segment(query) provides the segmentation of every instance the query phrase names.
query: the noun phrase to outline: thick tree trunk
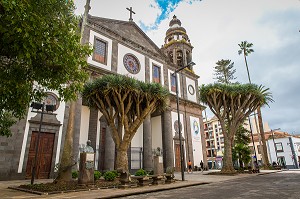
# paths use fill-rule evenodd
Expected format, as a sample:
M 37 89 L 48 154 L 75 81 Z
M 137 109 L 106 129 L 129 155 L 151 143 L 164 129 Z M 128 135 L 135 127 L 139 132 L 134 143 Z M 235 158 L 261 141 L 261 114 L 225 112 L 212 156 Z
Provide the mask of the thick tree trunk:
M 128 171 L 128 159 L 127 148 L 129 147 L 122 147 L 124 146 L 117 148 L 116 162 L 116 166 L 117 170 Z
M 235 173 L 235 170 L 233 166 L 232 157 L 232 143 L 231 138 L 228 134 L 226 137 L 224 133 L 224 149 L 223 166 L 221 172 L 222 173 Z
M 57 178 L 55 179 L 55 183 L 67 182 L 72 181 L 72 166 L 74 165 L 73 154 L 73 140 L 74 130 L 75 110 L 75 106 L 76 102 L 72 101 L 70 105 L 69 115 L 69 119 L 65 137 L 64 148 L 63 146 L 63 151 L 59 167 L 58 174 Z
M 264 162 L 263 166 L 266 167 L 270 164 L 268 157 L 266 144 L 265 135 L 263 127 L 263 125 L 261 111 L 260 107 L 258 107 L 257 110 L 258 119 L 260 135 L 261 135 L 262 147 L 262 152 L 263 164 Z

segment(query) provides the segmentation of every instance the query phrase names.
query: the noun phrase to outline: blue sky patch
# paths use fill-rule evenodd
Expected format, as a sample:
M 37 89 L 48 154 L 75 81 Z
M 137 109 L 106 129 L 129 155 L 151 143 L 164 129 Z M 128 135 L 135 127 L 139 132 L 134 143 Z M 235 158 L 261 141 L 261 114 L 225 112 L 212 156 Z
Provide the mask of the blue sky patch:
M 196 1 L 202 1 L 200 0 L 154 0 L 161 11 L 160 15 L 158 15 L 153 25 L 147 25 L 140 21 L 139 22 L 141 27 L 143 31 L 148 32 L 146 31 L 157 29 L 158 25 L 165 19 L 169 17 L 169 14 L 175 10 L 180 2 L 184 1 L 189 4 L 191 4 Z M 150 4 L 149 7 L 157 7 L 151 4 Z

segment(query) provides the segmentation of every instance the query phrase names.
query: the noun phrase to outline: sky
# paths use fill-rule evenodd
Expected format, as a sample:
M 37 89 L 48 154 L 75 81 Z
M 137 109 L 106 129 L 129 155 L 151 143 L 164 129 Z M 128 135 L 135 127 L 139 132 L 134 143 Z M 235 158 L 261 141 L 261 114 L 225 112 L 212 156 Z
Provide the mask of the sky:
M 262 108 L 263 121 L 268 123 L 270 129 L 280 129 L 291 134 L 300 134 L 300 18 L 300 0 L 176 0 L 91 0 L 91 7 L 90 14 L 96 16 L 127 21 L 129 17 L 129 11 L 125 9 L 130 7 L 134 10 L 133 20 L 151 39 L 159 47 L 164 44 L 165 33 L 169 26 L 169 22 L 175 14 L 180 20 L 188 35 L 193 46 L 193 60 L 196 64 L 194 68 L 195 73 L 199 75 L 199 85 L 213 83 L 215 82 L 214 69 L 218 60 L 228 59 L 234 62 L 236 81 L 243 83 L 249 83 L 243 55 L 238 55 L 239 45 L 243 40 L 253 44 L 253 52 L 247 57 L 251 82 L 269 88 L 273 96 L 274 102 Z M 85 0 L 74 0 L 76 7 L 75 14 L 83 14 Z M 210 112 L 208 117 L 213 116 Z

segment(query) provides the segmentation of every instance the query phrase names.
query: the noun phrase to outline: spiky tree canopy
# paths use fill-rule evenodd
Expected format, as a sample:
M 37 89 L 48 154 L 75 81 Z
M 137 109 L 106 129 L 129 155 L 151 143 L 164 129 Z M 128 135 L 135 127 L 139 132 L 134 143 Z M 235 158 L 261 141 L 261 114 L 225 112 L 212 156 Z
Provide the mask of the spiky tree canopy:
M 140 126 L 147 116 L 158 109 L 162 110 L 166 107 L 169 94 L 168 90 L 164 88 L 159 84 L 155 83 L 145 83 L 126 76 L 118 75 L 107 75 L 103 77 L 86 84 L 82 95 L 89 107 L 94 107 L 101 111 L 106 119 L 111 129 L 112 136 L 117 148 L 117 168 L 124 167 L 126 171 L 128 168 L 126 151 L 130 144 L 133 137 Z M 124 134 L 120 133 L 122 130 L 124 126 Z
M 225 122 L 226 122 L 228 131 L 224 132 L 225 151 L 224 154 L 224 167 L 222 168 L 222 172 L 227 173 L 235 172 L 232 163 L 232 152 L 231 150 L 234 139 L 235 134 L 239 126 L 254 110 L 263 105 L 267 105 L 268 103 L 273 101 L 271 94 L 268 89 L 266 89 L 262 86 L 258 86 L 254 84 L 220 84 L 218 83 L 216 84 L 203 85 L 200 89 L 200 100 L 204 103 L 208 105 L 211 110 L 216 116 L 219 120 L 223 130 L 226 129 Z
M 215 68 L 215 76 L 217 77 L 213 79 L 216 79 L 218 83 L 223 83 L 227 84 L 232 83 L 231 81 L 237 78 L 235 77 L 234 76 L 234 75 L 236 71 L 237 70 L 233 69 L 234 65 L 234 62 L 231 63 L 231 60 L 225 60 L 223 59 L 216 62 L 217 67 L 216 65 Z
M 242 121 L 259 106 L 266 105 L 273 100 L 268 88 L 267 89 L 262 86 L 260 86 L 253 84 L 221 84 L 218 83 L 214 84 L 203 85 L 200 89 L 200 100 L 209 106 L 213 112 L 217 116 L 223 116 L 222 119 L 228 116 L 235 117 Z

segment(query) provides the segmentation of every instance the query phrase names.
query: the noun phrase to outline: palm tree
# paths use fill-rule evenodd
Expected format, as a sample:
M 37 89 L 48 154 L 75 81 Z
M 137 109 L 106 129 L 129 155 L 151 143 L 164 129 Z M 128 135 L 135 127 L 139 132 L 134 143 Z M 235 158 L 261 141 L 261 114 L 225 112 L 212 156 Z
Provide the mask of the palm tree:
M 224 165 L 221 171 L 223 173 L 233 173 L 235 172 L 232 161 L 232 149 L 234 141 L 234 137 L 239 127 L 248 116 L 256 109 L 261 106 L 273 101 L 272 97 L 270 92 L 262 86 L 258 86 L 254 84 L 221 84 L 217 83 L 215 84 L 204 85 L 200 87 L 200 99 L 203 103 L 208 105 L 211 110 L 216 116 L 219 120 L 221 125 L 224 136 Z
M 247 60 L 247 58 L 246 57 L 253 52 L 254 52 L 254 50 L 250 48 L 254 45 L 251 43 L 246 42 L 248 41 L 242 41 L 241 44 L 238 44 L 240 48 L 240 50 L 238 50 L 238 53 L 239 55 L 243 53 L 246 66 L 249 82 L 250 84 L 251 82 L 249 71 Z
M 262 146 L 261 144 L 262 150 L 262 155 L 263 163 L 265 166 L 269 165 L 269 162 L 267 152 L 265 137 L 262 120 L 262 116 L 260 107 L 258 107 L 257 110 L 257 114 L 258 118 L 259 128 L 257 128 L 256 116 L 254 114 L 255 119 L 256 129 L 260 129 L 259 130 L 261 136 Z M 246 57 L 254 51 L 252 48 L 253 44 L 246 41 L 243 41 L 239 44 L 240 50 L 238 50 L 238 52 L 239 55 L 243 53 L 246 67 L 249 81 L 250 85 L 251 83 L 250 75 L 249 71 L 247 59 Z
M 134 136 L 140 126 L 148 115 L 152 113 L 156 110 L 162 110 L 165 108 L 169 98 L 169 92 L 159 84 L 155 83 L 145 83 L 126 76 L 118 75 L 107 75 L 90 82 L 85 85 L 82 95 L 87 104 L 91 108 L 95 108 L 102 112 L 111 130 L 112 136 L 116 146 L 117 155 L 116 156 L 116 168 L 120 171 L 128 173 L 128 160 L 127 151 Z

